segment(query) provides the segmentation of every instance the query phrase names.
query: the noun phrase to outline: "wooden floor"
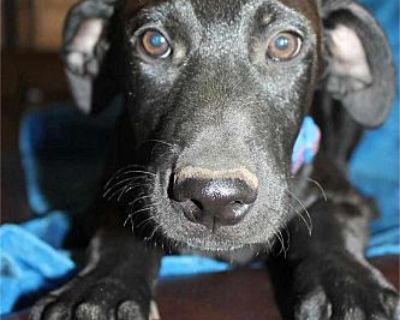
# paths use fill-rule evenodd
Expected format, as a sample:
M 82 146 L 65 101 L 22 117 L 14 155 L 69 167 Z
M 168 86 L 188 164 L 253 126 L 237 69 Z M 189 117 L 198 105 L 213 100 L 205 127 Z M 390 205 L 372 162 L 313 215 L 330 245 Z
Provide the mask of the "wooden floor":
M 244 269 L 228 272 L 171 279 L 161 281 L 158 290 L 157 302 L 162 320 L 260 320 L 264 319 L 273 320 L 280 320 L 281 318 L 275 304 L 271 283 L 267 271 L 259 269 L 257 270 Z M 399 257 L 386 257 L 379 259 L 375 259 L 371 262 L 382 271 L 392 284 L 399 290 Z M 6 319 L 8 320 L 28 320 L 27 311 L 17 316 Z

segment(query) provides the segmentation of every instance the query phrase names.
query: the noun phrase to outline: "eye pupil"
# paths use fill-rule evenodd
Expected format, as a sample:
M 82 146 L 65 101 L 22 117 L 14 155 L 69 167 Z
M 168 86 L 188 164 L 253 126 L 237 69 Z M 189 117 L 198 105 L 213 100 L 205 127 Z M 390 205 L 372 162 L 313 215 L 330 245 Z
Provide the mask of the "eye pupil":
M 154 33 L 150 39 L 150 43 L 155 47 L 159 47 L 163 45 L 166 41 L 166 40 L 161 34 L 155 33 Z
M 282 50 L 287 50 L 289 46 L 289 39 L 287 37 L 283 36 L 279 36 L 275 41 L 275 45 L 277 49 Z

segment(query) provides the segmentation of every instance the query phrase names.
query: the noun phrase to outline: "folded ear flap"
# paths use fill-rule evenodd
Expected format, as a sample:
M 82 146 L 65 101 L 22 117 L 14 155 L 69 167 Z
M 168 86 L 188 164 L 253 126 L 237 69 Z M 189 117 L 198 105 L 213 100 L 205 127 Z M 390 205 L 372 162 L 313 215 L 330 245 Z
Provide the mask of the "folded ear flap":
M 66 72 L 73 96 L 79 108 L 86 113 L 93 113 L 105 107 L 110 100 L 116 93 L 116 85 L 112 78 L 110 65 L 108 64 L 110 43 L 110 26 L 112 17 L 115 12 L 118 0 L 85 0 L 80 2 L 71 9 L 66 19 L 64 29 L 64 33 L 63 56 L 66 68 Z
M 372 16 L 363 8 L 353 0 L 322 0 L 322 12 L 324 27 L 325 54 L 328 64 L 327 69 L 326 88 L 335 99 L 339 100 L 356 121 L 365 126 L 372 127 L 380 125 L 388 115 L 395 91 L 395 81 L 390 50 L 384 34 Z

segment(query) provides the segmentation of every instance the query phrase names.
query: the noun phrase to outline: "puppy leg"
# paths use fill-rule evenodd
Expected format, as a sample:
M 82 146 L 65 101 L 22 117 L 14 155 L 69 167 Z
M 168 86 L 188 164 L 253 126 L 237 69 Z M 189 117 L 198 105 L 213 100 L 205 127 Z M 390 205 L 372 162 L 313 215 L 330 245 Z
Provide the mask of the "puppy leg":
M 90 245 L 90 256 L 88 264 L 78 275 L 62 288 L 54 291 L 47 297 L 35 305 L 32 312 L 32 319 L 36 320 L 43 319 L 80 319 L 91 320 L 112 319 L 147 320 L 150 312 L 150 302 L 154 293 L 154 288 L 156 283 L 161 253 L 152 247 L 147 247 L 131 233 L 121 228 L 113 228 L 108 226 L 99 230 Z
M 283 268 L 273 268 L 276 277 L 287 280 L 283 290 L 291 290 L 292 295 L 289 308 L 286 310 L 285 319 L 335 319 L 339 320 L 384 319 L 388 320 L 399 319 L 399 297 L 396 291 L 380 272 L 368 263 L 364 257 L 364 251 L 368 237 L 368 224 L 370 214 L 364 211 L 362 206 L 345 203 L 319 202 L 312 206 L 309 211 L 313 225 L 313 231 L 311 237 L 305 228 L 297 221 L 293 221 L 290 226 L 290 245 L 287 258 L 280 261 Z M 277 269 L 282 273 L 277 277 Z M 285 268 L 287 274 L 282 274 Z

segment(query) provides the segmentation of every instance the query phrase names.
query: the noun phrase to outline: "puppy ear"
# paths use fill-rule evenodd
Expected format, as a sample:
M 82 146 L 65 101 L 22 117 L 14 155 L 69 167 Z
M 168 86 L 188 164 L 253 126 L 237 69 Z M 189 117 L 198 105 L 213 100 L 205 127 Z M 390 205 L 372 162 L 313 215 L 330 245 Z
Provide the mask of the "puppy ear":
M 66 72 L 73 96 L 79 108 L 86 113 L 93 113 L 105 107 L 109 101 L 113 98 L 116 93 L 116 85 L 112 78 L 112 74 L 110 66 L 108 62 L 111 40 L 109 36 L 111 21 L 119 0 L 84 0 L 75 5 L 70 11 L 66 19 L 64 29 L 64 33 L 63 56 L 66 68 Z
M 374 19 L 367 11 L 354 1 L 350 0 L 322 0 L 322 13 L 324 26 L 325 54 L 328 64 L 327 69 L 326 88 L 333 97 L 340 101 L 354 119 L 364 126 L 372 127 L 380 125 L 388 115 L 395 91 L 395 81 L 390 50 L 384 34 Z

